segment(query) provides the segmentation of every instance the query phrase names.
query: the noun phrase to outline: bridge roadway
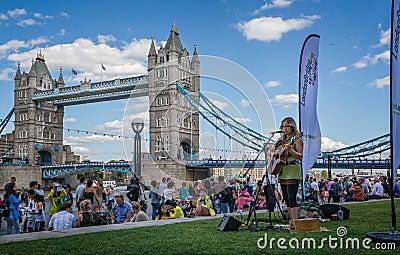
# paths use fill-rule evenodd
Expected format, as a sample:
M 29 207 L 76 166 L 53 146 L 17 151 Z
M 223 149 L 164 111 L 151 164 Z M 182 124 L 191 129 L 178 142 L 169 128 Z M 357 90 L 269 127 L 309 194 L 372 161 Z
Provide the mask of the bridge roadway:
M 253 166 L 256 168 L 261 168 L 265 167 L 265 160 L 258 160 L 255 162 L 252 160 L 192 160 L 186 162 L 186 167 L 189 168 L 227 168 L 248 168 Z M 389 167 L 387 160 L 331 160 L 331 168 L 338 169 L 388 169 Z M 312 168 L 328 168 L 328 159 L 318 159 Z
M 72 174 L 77 171 L 82 172 L 96 170 L 109 170 L 131 174 L 132 172 L 131 167 L 131 163 L 127 162 L 112 163 L 94 162 L 89 163 L 45 166 L 42 167 L 42 175 L 43 179 L 56 178 Z M 248 168 L 252 167 L 257 168 L 265 168 L 265 160 L 258 160 L 255 162 L 252 160 L 213 160 L 190 160 L 186 161 L 186 168 L 193 169 L 225 168 Z M 331 160 L 331 169 L 388 169 L 389 167 L 387 160 Z M 319 158 L 312 168 L 328 168 L 328 160 Z
M 142 76 L 137 76 L 93 83 L 89 83 L 61 88 L 56 88 L 52 90 L 36 91 L 32 100 L 37 102 L 50 101 L 54 101 L 54 105 L 59 105 L 63 106 L 89 103 L 106 101 L 123 99 L 133 97 L 147 96 L 149 91 L 148 82 L 148 75 L 140 75 Z

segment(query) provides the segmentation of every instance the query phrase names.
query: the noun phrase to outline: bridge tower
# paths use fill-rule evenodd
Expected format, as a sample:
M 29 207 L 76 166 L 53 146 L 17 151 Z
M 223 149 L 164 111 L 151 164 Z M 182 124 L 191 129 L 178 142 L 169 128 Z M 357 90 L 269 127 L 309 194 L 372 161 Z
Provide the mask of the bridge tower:
M 148 60 L 150 117 L 150 152 L 158 167 L 175 178 L 180 178 L 184 180 L 190 178 L 186 172 L 183 162 L 186 159 L 197 159 L 199 150 L 199 114 L 188 103 L 176 87 L 176 81 L 187 90 L 187 91 L 199 101 L 200 79 L 200 63 L 195 44 L 192 58 L 190 59 L 187 49 L 182 46 L 179 36 L 178 30 L 174 21 L 167 43 L 156 52 L 153 36 L 148 56 Z
M 63 163 L 63 128 L 64 106 L 56 106 L 51 102 L 34 102 L 32 99 L 35 90 L 51 90 L 65 86 L 61 68 L 58 80 L 53 80 L 45 62 L 44 56 L 41 52 L 37 54 L 36 60 L 32 60 L 32 65 L 29 73 L 21 72 L 19 63 L 14 80 L 14 108 L 15 124 L 14 153 L 15 157 L 25 160 L 29 165 L 44 164 L 59 164 Z

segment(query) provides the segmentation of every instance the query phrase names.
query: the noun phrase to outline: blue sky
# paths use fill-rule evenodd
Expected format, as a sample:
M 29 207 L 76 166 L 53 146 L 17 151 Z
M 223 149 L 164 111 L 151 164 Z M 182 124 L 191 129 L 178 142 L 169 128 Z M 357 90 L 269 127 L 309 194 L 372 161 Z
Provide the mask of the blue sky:
M 330 0 L 204 1 L 71 1 L 62 2 L 52 1 L 1 1 L 0 16 L 0 118 L 4 118 L 13 105 L 13 81 L 18 61 L 23 69 L 28 72 L 32 60 L 41 49 L 54 80 L 62 67 L 66 85 L 76 85 L 86 77 L 95 81 L 100 81 L 100 63 L 108 69 L 102 73 L 102 80 L 127 77 L 146 73 L 149 45 L 153 34 L 158 47 L 167 40 L 172 24 L 175 19 L 183 46 L 192 54 L 194 42 L 200 54 L 215 56 L 227 59 L 241 66 L 257 79 L 271 102 L 277 126 L 282 118 L 293 115 L 297 120 L 298 66 L 301 47 L 306 37 L 312 33 L 320 34 L 318 114 L 323 138 L 323 150 L 329 150 L 371 139 L 389 132 L 389 46 L 391 1 L 373 0 L 366 1 Z M 65 107 L 65 127 L 117 134 L 133 135 L 126 121 L 134 117 L 145 117 L 147 103 L 144 97 L 130 102 L 126 100 Z M 65 132 L 64 139 L 79 154 L 86 155 L 95 160 L 106 160 L 130 157 L 130 144 L 112 137 L 101 137 Z M 202 79 L 201 90 L 210 94 L 224 94 L 222 99 L 217 96 L 213 99 L 224 108 L 223 99 L 230 101 L 250 127 L 259 128 L 255 115 L 248 114 L 251 98 L 242 98 L 234 90 L 220 89 L 212 83 Z M 79 72 L 76 77 L 71 74 L 72 67 Z M 12 123 L 6 129 L 12 130 Z M 148 137 L 146 128 L 144 138 Z

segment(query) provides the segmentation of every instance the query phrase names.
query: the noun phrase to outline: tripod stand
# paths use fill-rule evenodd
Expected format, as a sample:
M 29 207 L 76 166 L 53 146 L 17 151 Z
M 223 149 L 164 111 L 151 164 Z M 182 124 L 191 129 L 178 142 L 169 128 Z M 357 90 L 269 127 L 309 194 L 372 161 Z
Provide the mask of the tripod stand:
M 245 223 L 248 227 L 250 231 L 259 230 L 272 229 L 278 231 L 272 224 L 272 211 L 277 203 L 277 201 L 274 190 L 271 183 L 270 184 L 270 179 L 267 172 L 267 166 L 261 181 L 261 184 L 259 184 L 257 193 L 255 195 L 255 201 L 251 202 L 248 216 Z M 264 182 L 264 178 L 266 178 L 266 188 L 264 191 L 266 198 L 268 194 L 267 207 L 269 214 L 269 227 L 259 227 L 256 211 L 256 206 L 258 202 L 259 196 L 261 190 L 261 186 Z M 260 151 L 257 156 L 252 163 L 253 164 L 249 167 L 244 175 L 245 176 L 254 165 L 260 155 L 267 148 L 265 148 L 271 140 L 273 136 L 274 132 L 273 132 L 266 143 Z M 250 225 L 250 220 L 253 214 L 254 216 L 253 224 Z M 283 215 L 281 208 L 278 206 L 281 215 Z M 270 196 L 273 196 L 273 204 L 271 201 Z

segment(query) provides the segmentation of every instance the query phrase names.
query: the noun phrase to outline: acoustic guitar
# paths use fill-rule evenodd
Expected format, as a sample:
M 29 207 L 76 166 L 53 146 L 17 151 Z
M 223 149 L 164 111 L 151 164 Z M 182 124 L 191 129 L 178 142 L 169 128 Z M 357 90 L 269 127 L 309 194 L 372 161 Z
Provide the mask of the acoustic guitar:
M 286 162 L 287 157 L 289 152 L 284 149 L 284 146 L 280 146 L 275 156 L 270 160 L 267 168 L 267 172 L 273 175 L 278 175 L 281 171 Z M 303 134 L 304 133 L 301 133 L 291 138 L 290 139 L 289 143 L 285 144 L 286 145 L 291 145 L 296 141 L 302 138 Z

